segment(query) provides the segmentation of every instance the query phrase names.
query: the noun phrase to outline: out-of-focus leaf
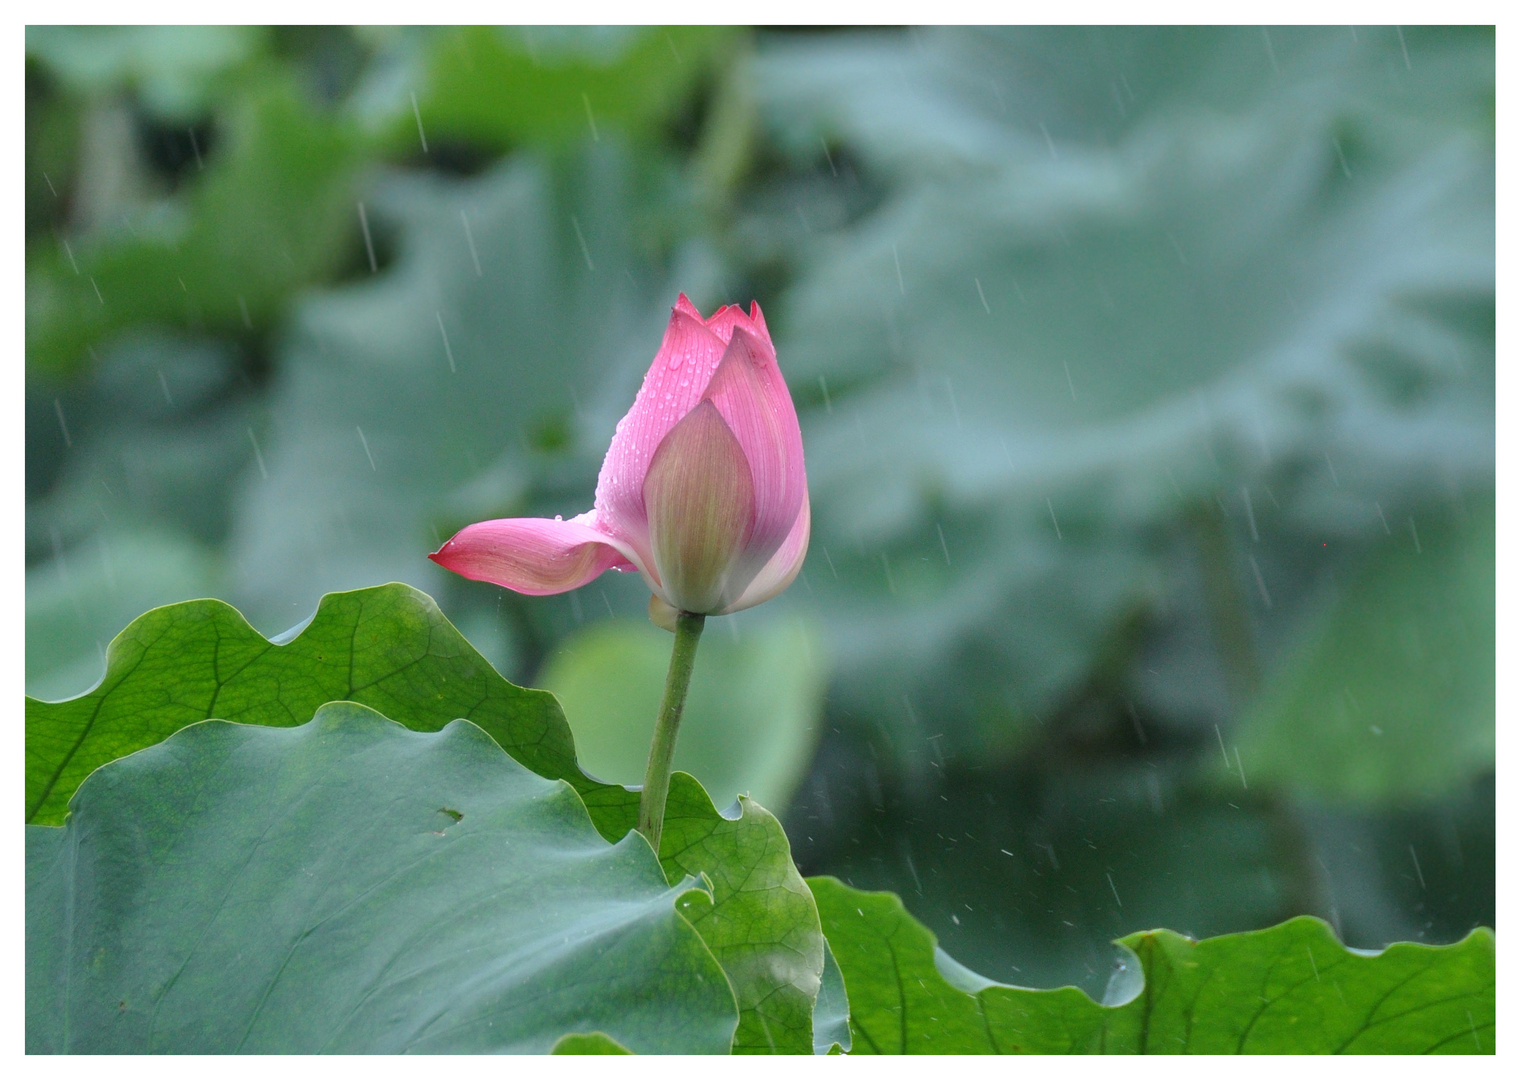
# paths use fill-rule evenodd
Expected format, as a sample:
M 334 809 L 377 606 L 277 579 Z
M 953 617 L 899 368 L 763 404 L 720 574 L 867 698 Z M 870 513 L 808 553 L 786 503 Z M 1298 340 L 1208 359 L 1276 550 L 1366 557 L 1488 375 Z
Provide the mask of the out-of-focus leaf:
M 934 936 L 909 916 L 893 894 L 859 892 L 831 878 L 810 878 L 828 937 L 849 994 L 855 1053 L 1494 1053 L 1495 957 L 1493 932 L 1479 929 L 1455 946 L 1395 945 L 1375 955 L 1347 950 L 1321 921 L 1303 916 L 1267 930 L 1194 941 L 1163 929 L 1129 935 L 1118 942 L 1132 953 L 1102 1005 L 1076 989 L 1027 990 L 982 979 L 937 951 Z
M 1265 664 L 1323 600 L 1321 540 L 1340 542 L 1339 571 L 1383 535 L 1377 509 L 1399 518 L 1458 484 L 1482 486 L 1493 477 L 1493 36 L 1484 33 L 1411 36 L 1408 69 L 1394 30 L 1221 30 L 933 32 L 792 40 L 761 51 L 754 86 L 771 135 L 804 164 L 838 152 L 866 181 L 879 191 L 876 208 L 831 230 L 810 227 L 784 199 L 739 228 L 751 257 L 795 264 L 799 274 L 773 319 L 782 363 L 795 390 L 814 399 L 803 420 L 816 513 L 808 571 L 837 654 L 839 712 L 886 722 L 901 758 L 924 765 L 934 735 L 948 756 L 1008 748 L 1101 673 L 1135 699 L 1205 733 L 1235 707 L 1184 625 L 1200 623 L 1197 508 L 1221 506 L 1234 546 L 1228 576 L 1263 656 L 1226 657 L 1244 669 Z M 1139 623 L 1147 634 L 1127 643 L 1125 627 Z
M 310 722 L 289 731 L 219 722 L 196 724 L 156 746 L 104 767 L 78 790 L 64 829 L 29 829 L 27 1051 L 81 1053 L 545 1052 L 567 1031 L 593 1029 L 643 1053 L 723 1053 L 737 1018 L 723 972 L 676 906 L 692 880 L 671 886 L 637 834 L 611 847 L 596 832 L 571 787 L 536 776 L 512 760 L 479 727 L 458 720 L 436 734 L 415 734 L 359 705 L 325 705 Z
M 576 763 L 571 732 L 552 694 L 516 687 L 498 675 L 443 617 L 431 599 L 402 584 L 326 596 L 309 623 L 273 643 L 259 635 L 236 610 L 217 600 L 202 600 L 161 608 L 137 619 L 111 644 L 104 679 L 90 694 L 56 704 L 27 698 L 27 821 L 38 824 L 60 822 L 79 784 L 101 765 L 158 743 L 185 727 L 210 718 L 279 727 L 294 726 L 325 702 L 348 699 L 382 711 L 414 731 L 437 731 L 458 717 L 472 720 L 519 762 L 546 778 L 566 780 L 577 790 L 605 839 L 619 841 L 636 825 L 639 793 L 587 777 Z M 773 814 L 745 799 L 734 817 L 719 814 L 699 784 L 684 773 L 674 774 L 660 854 L 671 880 L 707 874 L 713 896 L 686 913 L 719 958 L 740 1000 L 741 1019 L 735 1049 L 808 1053 L 812 1047 L 810 1018 L 823 966 L 823 946 L 813 901 L 791 859 L 786 836 Z
M 97 681 L 103 669 L 105 645 L 135 616 L 155 606 L 224 593 L 227 583 L 219 545 L 226 534 L 229 497 L 241 471 L 258 468 L 257 401 L 235 348 L 213 339 L 134 330 L 98 351 L 99 362 L 74 385 L 62 389 L 47 378 L 29 377 L 27 391 L 28 693 L 54 699 L 83 692 Z
M 694 776 L 720 802 L 741 793 L 778 812 L 786 808 L 816 745 L 824 684 L 821 645 L 805 623 L 775 621 L 731 638 L 719 619 L 704 638 L 682 719 L 674 766 Z M 552 657 L 535 682 L 556 695 L 578 740 L 580 765 L 594 775 L 626 784 L 642 783 L 654 719 L 659 706 L 670 656 L 671 636 L 646 622 L 602 621 L 571 638 Z
M 1392 534 L 1331 610 L 1242 723 L 1242 755 L 1252 778 L 1282 783 L 1329 801 L 1373 803 L 1443 796 L 1495 764 L 1495 506 L 1486 495 L 1466 500 L 1462 518 L 1452 511 L 1391 522 Z
M 732 27 L 491 27 L 477 26 L 418 31 L 389 43 L 378 70 L 361 92 L 357 105 L 369 123 L 383 128 L 394 146 L 420 147 L 422 136 L 446 151 L 452 143 L 498 152 L 522 143 L 558 145 L 620 133 L 641 136 L 670 119 L 736 36 Z
M 26 592 L 26 680 L 28 693 L 37 698 L 58 698 L 78 693 L 94 684 L 104 670 L 106 645 L 124 625 L 146 609 L 215 594 L 219 586 L 218 561 L 206 548 L 182 537 L 162 532 L 106 532 L 68 555 L 28 570 Z
M 257 624 L 277 624 L 310 607 L 321 593 L 394 579 L 443 591 L 457 585 L 424 556 L 468 521 L 527 512 L 574 514 L 590 508 L 596 465 L 658 342 L 670 298 L 658 292 L 631 219 L 640 172 L 623 151 L 605 141 L 577 165 L 558 170 L 525 156 L 473 180 L 391 174 L 366 201 L 372 228 L 383 222 L 396 234 L 394 263 L 378 277 L 314 298 L 303 305 L 279 357 L 284 376 L 274 394 L 264 452 L 269 478 L 250 476 L 237 501 L 229 549 L 239 604 Z M 525 506 L 536 481 L 570 473 L 583 482 L 553 506 Z
M 125 89 L 139 92 L 154 111 L 165 116 L 192 120 L 223 92 L 228 73 L 249 61 L 264 47 L 269 36 L 269 28 L 230 26 L 27 26 L 25 50 L 74 93 L 100 96 Z
M 292 290 L 330 274 L 350 252 L 345 242 L 359 225 L 352 187 L 360 161 L 357 134 L 316 113 L 289 81 L 274 77 L 230 106 L 224 120 L 223 147 L 185 197 L 151 205 L 71 243 L 38 241 L 28 253 L 27 361 L 42 371 L 65 371 L 87 362 L 89 347 L 131 326 L 143 324 L 218 330 L 233 334 L 269 323 Z
M 257 396 L 238 349 L 231 342 L 137 328 L 97 351 L 98 362 L 85 377 L 64 388 L 46 377 L 27 378 L 27 545 L 31 565 L 42 553 L 64 554 L 102 534 L 129 532 L 177 533 L 216 548 L 227 535 L 230 500 L 241 471 L 257 472 L 262 425 Z

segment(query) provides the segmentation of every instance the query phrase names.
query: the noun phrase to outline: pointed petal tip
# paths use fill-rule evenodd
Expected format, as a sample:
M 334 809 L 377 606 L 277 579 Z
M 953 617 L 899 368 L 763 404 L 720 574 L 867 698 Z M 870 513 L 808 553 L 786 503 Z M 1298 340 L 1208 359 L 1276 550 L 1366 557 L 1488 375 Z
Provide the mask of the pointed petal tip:
M 750 319 L 753 326 L 768 347 L 774 352 L 768 328 L 758 301 L 752 300 L 751 306 Z

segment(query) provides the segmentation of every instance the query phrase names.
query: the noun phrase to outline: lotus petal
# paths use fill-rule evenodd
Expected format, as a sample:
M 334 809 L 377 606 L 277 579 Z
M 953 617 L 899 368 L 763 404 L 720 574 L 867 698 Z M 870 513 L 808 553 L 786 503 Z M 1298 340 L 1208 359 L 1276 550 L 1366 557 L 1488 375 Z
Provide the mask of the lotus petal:
M 755 514 L 753 482 L 741 445 L 712 401 L 703 400 L 668 433 L 653 458 L 644 485 L 652 559 L 660 578 L 664 600 L 679 611 L 713 613 L 739 595 L 749 578 L 729 588 L 730 576 L 750 542 Z
M 473 524 L 460 531 L 429 558 L 440 565 L 473 580 L 488 581 L 528 595 L 549 595 L 577 588 L 609 569 L 639 569 L 625 545 L 596 528 L 596 511 L 569 520 L 534 518 L 496 519 Z

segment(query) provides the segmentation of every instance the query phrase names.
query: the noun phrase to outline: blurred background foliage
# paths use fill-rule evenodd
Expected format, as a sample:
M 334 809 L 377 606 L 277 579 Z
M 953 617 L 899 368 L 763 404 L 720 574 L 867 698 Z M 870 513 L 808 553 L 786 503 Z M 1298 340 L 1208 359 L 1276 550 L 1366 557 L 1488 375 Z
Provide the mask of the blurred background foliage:
M 996 980 L 1102 989 L 1117 934 L 1160 925 L 1203 936 L 1318 913 L 1354 945 L 1451 940 L 1494 917 L 1494 35 L 1489 29 L 1333 28 L 943 30 L 30 28 L 27 37 L 27 677 L 29 693 L 56 699 L 90 687 L 111 636 L 149 606 L 214 594 L 272 635 L 310 615 L 321 593 L 402 579 L 424 589 L 507 676 L 560 694 L 592 772 L 636 781 L 666 655 L 637 578 L 612 574 L 571 595 L 530 599 L 448 575 L 422 557 L 459 526 L 484 517 L 585 511 L 612 426 L 631 401 L 680 289 L 702 307 L 760 300 L 803 419 L 815 532 L 805 571 L 786 596 L 710 632 L 679 761 L 724 799 L 747 790 L 784 816 L 801 869 L 897 892 L 958 960 Z

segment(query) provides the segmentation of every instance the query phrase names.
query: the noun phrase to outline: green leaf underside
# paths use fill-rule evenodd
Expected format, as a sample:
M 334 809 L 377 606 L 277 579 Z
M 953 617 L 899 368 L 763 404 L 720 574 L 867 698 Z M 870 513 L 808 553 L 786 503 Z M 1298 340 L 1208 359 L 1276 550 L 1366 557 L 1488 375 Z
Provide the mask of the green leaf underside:
M 369 706 L 413 731 L 436 731 L 458 718 L 478 725 L 517 761 L 545 778 L 565 780 L 578 792 L 603 838 L 618 842 L 635 826 L 638 792 L 590 778 L 577 766 L 573 739 L 556 700 L 546 692 L 519 688 L 504 680 L 447 621 L 430 598 L 409 586 L 395 584 L 324 596 L 309 626 L 280 646 L 256 632 L 235 609 L 217 600 L 198 600 L 157 609 L 135 620 L 111 643 L 104 680 L 87 695 L 55 704 L 27 698 L 27 811 L 30 824 L 60 824 L 71 797 L 94 768 L 166 739 L 188 725 L 211 718 L 275 727 L 302 724 L 325 702 L 345 700 Z M 662 865 L 676 879 L 706 872 L 715 885 L 711 915 L 694 921 L 724 967 L 742 1007 L 736 1049 L 808 1053 L 813 1048 L 809 1020 L 823 963 L 821 935 L 812 898 L 792 863 L 781 823 L 752 802 L 735 821 L 720 816 L 695 780 L 679 772 L 673 778 L 662 847 Z
M 814 1047 L 816 1055 L 850 1051 L 852 1044 L 849 1023 L 849 1006 L 842 974 L 825 939 L 825 967 L 813 1017 Z
M 599 1031 L 636 1052 L 724 1052 L 738 1020 L 724 974 L 676 906 L 690 882 L 670 886 L 637 835 L 606 845 L 569 786 L 536 776 L 511 760 L 477 726 L 459 721 L 436 733 L 413 733 L 356 704 L 325 705 L 310 723 L 288 730 L 214 722 L 195 725 L 154 747 L 103 767 L 80 788 L 64 829 L 28 829 L 28 1052 L 546 1052 L 567 1032 Z
M 1141 932 L 1120 940 L 1139 960 L 1144 983 L 1130 1000 L 1113 1006 L 1100 1005 L 1075 988 L 1028 990 L 985 981 L 952 963 L 947 968 L 964 989 L 952 984 L 936 964 L 934 935 L 908 914 L 895 894 L 855 891 L 832 877 L 808 878 L 849 996 L 855 1053 L 1493 1053 L 1495 1042 L 1494 933 L 1477 929 L 1457 945 L 1435 947 L 1400 942 L 1373 956 L 1346 949 L 1321 920 L 1302 916 L 1266 930 L 1194 941 L 1168 931 Z

